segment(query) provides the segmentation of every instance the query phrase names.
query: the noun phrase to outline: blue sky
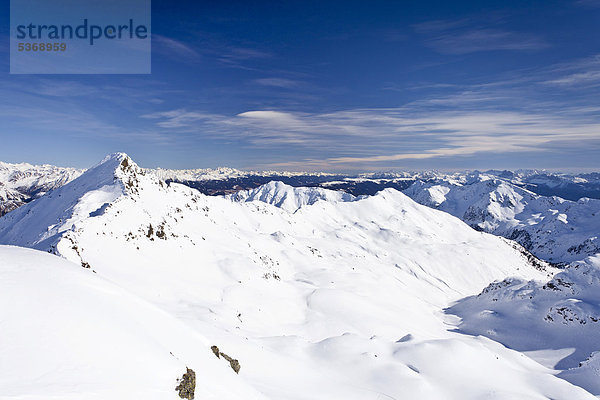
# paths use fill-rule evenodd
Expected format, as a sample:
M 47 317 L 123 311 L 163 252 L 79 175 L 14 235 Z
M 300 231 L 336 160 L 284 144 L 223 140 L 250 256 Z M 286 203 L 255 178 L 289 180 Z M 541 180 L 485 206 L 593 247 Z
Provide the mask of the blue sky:
M 125 151 L 143 167 L 192 168 L 227 166 L 246 169 L 353 171 L 439 169 L 540 168 L 571 170 L 600 170 L 600 0 L 548 1 L 434 1 L 428 2 L 300 1 L 296 2 L 152 1 L 152 75 L 9 75 L 9 2 L 3 0 L 0 35 L 0 160 L 88 167 L 112 152 Z

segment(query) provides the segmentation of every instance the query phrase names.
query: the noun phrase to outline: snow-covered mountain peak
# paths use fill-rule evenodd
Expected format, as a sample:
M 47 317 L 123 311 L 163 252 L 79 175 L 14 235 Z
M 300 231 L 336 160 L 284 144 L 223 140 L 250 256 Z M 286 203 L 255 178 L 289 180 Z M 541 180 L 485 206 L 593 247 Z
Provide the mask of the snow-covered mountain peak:
M 100 163 L 86 171 L 86 180 L 98 182 L 99 185 L 108 185 L 118 183 L 122 184 L 124 193 L 130 193 L 128 194 L 138 193 L 141 180 L 145 180 L 157 183 L 158 179 L 154 177 L 145 177 L 145 171 L 141 168 L 125 153 L 120 152 L 109 155 L 103 159 Z
M 270 204 L 290 212 L 294 212 L 303 206 L 313 204 L 320 200 L 332 202 L 347 202 L 356 200 L 356 197 L 348 193 L 314 187 L 293 187 L 282 182 L 278 181 L 272 181 L 255 189 L 245 191 L 241 191 L 226 197 L 235 202 L 247 202 L 258 201 Z
M 132 161 L 131 159 L 126 153 L 122 152 L 114 152 L 116 153 L 109 154 L 97 165 L 115 161 L 119 162 L 125 159 L 130 159 L 128 160 Z
M 106 157 L 99 163 L 87 170 L 77 178 L 63 186 L 56 189 L 5 216 L 0 224 L 0 240 L 16 240 L 31 247 L 47 249 L 54 247 L 65 232 L 76 229 L 78 225 L 89 218 L 100 216 L 121 197 L 139 194 L 142 186 L 149 187 L 159 183 L 158 178 L 146 176 L 144 171 L 125 153 L 116 153 Z

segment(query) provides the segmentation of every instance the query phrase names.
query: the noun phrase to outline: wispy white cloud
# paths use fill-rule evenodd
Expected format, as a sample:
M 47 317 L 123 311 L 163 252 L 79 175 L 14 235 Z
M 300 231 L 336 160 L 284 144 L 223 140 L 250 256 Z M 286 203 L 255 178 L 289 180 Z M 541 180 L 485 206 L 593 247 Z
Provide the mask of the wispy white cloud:
M 576 3 L 575 4 L 580 6 L 593 8 L 600 7 L 600 0 L 578 0 L 574 2 Z
M 123 142 L 129 142 L 143 140 L 149 143 L 163 144 L 173 139 L 158 129 L 123 124 L 116 111 L 127 114 L 127 110 L 138 110 L 146 106 L 154 106 L 161 101 L 157 97 L 161 92 L 152 81 L 145 80 L 143 89 L 135 84 L 118 86 L 84 84 L 79 80 L 62 77 L 51 79 L 46 77 L 42 78 L 32 76 L 25 79 L 21 77 L 0 82 L 0 95 L 4 100 L 0 106 L 0 119 L 4 121 L 0 130 L 0 135 L 13 135 L 18 132 L 24 135 L 37 135 L 41 134 L 56 135 L 61 140 L 68 138 L 109 138 Z
M 483 51 L 505 50 L 522 51 L 528 51 L 537 50 L 549 47 L 548 43 L 536 35 L 522 32 L 516 32 L 488 26 L 482 26 L 469 19 L 462 19 L 458 20 L 441 20 L 424 22 L 413 26 L 416 32 L 424 36 L 425 44 L 442 54 L 458 55 Z
M 100 92 L 99 88 L 73 81 L 59 81 L 47 79 L 40 79 L 32 81 L 31 89 L 35 91 L 35 93 L 46 96 L 57 97 L 66 97 L 70 98 L 84 96 L 98 95 Z
M 26 130 L 30 134 L 40 133 L 53 134 L 60 134 L 62 138 L 83 138 L 87 140 L 94 138 L 108 138 L 117 139 L 123 143 L 144 141 L 155 144 L 166 144 L 173 139 L 156 129 L 127 128 L 110 123 L 88 112 L 74 109 L 63 110 L 51 109 L 37 106 L 25 107 L 15 107 L 8 106 L 0 108 L 0 118 L 11 118 L 10 129 Z M 0 130 L 0 135 L 10 133 L 4 128 Z M 35 118 L 30 117 L 35 114 Z
M 201 56 L 199 52 L 189 45 L 181 41 L 157 34 L 153 34 L 152 38 L 154 46 L 153 50 L 164 55 L 184 61 L 196 61 L 200 60 Z
M 259 85 L 263 86 L 281 88 L 289 89 L 294 88 L 301 86 L 301 84 L 299 81 L 283 78 L 279 78 L 274 77 L 270 78 L 262 78 L 254 80 L 253 82 Z
M 552 68 L 551 71 L 555 76 L 545 81 L 544 83 L 552 85 L 556 85 L 564 87 L 574 86 L 579 87 L 585 84 L 588 88 L 591 85 L 600 85 L 600 55 L 595 55 L 595 56 L 582 59 L 567 63 L 560 64 Z
M 482 51 L 505 50 L 538 50 L 548 47 L 548 44 L 536 37 L 517 33 L 493 29 L 480 29 L 463 32 L 443 34 L 429 39 L 425 42 L 431 47 L 442 54 L 464 54 Z
M 228 66 L 242 69 L 255 70 L 257 69 L 247 64 L 250 62 L 254 62 L 269 59 L 274 56 L 271 53 L 253 48 L 230 46 L 226 45 L 219 49 L 217 59 L 224 64 L 228 65 Z
M 550 84 L 561 85 L 575 85 L 595 83 L 600 84 L 600 70 L 596 71 L 592 71 L 577 73 L 566 76 L 559 78 L 547 81 L 546 83 Z
M 466 18 L 460 18 L 462 19 L 450 20 L 432 20 L 412 25 L 412 26 L 417 33 L 426 34 L 438 34 L 441 32 L 445 32 L 459 28 L 463 28 L 469 24 L 470 20 Z
M 193 126 L 200 122 L 207 121 L 214 121 L 217 116 L 216 115 L 200 112 L 190 112 L 183 109 L 175 110 L 142 115 L 141 118 L 148 119 L 153 119 L 160 120 L 155 124 L 161 128 L 172 129 L 184 128 L 184 130 Z
M 409 109 L 396 108 L 392 109 L 360 109 L 339 111 L 330 113 L 302 113 L 267 110 L 250 111 L 231 116 L 209 114 L 177 110 L 145 116 L 157 120 L 157 126 L 164 128 L 179 128 L 215 138 L 243 140 L 250 146 L 264 147 L 295 146 L 299 149 L 328 149 L 329 156 L 319 159 L 313 158 L 301 162 L 339 169 L 366 163 L 371 164 L 404 160 L 415 160 L 472 155 L 482 153 L 541 152 L 548 151 L 550 145 L 561 143 L 574 143 L 581 145 L 587 142 L 600 141 L 600 122 L 573 115 L 555 115 L 510 111 L 455 111 L 424 113 Z

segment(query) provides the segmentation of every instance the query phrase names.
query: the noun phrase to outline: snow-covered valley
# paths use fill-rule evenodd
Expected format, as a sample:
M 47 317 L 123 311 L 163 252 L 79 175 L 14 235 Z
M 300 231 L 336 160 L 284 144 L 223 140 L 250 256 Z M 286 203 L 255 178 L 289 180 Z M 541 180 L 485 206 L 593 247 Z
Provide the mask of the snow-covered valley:
M 472 184 L 416 183 L 404 193 L 388 188 L 372 196 L 359 196 L 318 188 L 294 188 L 278 182 L 224 197 L 204 195 L 191 188 L 162 180 L 161 175 L 138 167 L 128 156 L 119 152 L 74 179 L 0 218 L 1 332 L 0 398 L 23 399 L 179 398 L 174 388 L 187 367 L 195 371 L 197 399 L 515 399 L 588 399 L 600 394 L 597 356 L 588 358 L 599 349 L 599 278 L 595 236 L 600 226 L 596 211 L 598 200 L 567 201 L 542 197 L 502 180 L 483 179 Z M 500 236 L 512 236 L 508 229 L 526 231 L 535 245 L 527 246 L 539 259 L 573 264 L 562 271 L 532 256 L 521 245 Z M 240 362 L 237 375 L 224 357 L 215 357 L 211 345 Z M 587 240 L 590 245 L 574 252 L 568 249 Z M 538 335 L 528 339 L 529 326 Z M 558 317 L 570 313 L 565 325 Z

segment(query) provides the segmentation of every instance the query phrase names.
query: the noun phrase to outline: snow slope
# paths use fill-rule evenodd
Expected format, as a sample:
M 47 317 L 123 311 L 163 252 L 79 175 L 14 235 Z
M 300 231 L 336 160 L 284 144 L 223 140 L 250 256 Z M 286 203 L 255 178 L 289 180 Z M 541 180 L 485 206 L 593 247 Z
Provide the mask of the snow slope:
M 174 389 L 188 366 L 195 371 L 199 384 L 195 396 L 200 399 L 264 399 L 259 394 L 212 354 L 208 340 L 178 320 L 93 273 L 56 256 L 33 250 L 0 245 L 0 344 L 0 399 L 58 399 L 179 399 Z
M 600 254 L 582 262 L 571 265 L 548 282 L 544 283 L 519 279 L 508 279 L 500 283 L 492 284 L 478 295 L 464 299 L 448 309 L 449 313 L 460 316 L 462 320 L 459 328 L 461 332 L 476 335 L 484 335 L 500 342 L 516 350 L 528 352 L 531 357 L 551 367 L 566 370 L 560 375 L 584 387 L 596 395 L 600 395 L 600 368 L 598 353 L 600 346 Z
M 126 155 L 116 153 L 74 181 L 0 219 L 0 242 L 51 251 L 85 268 L 94 278 L 107 280 L 165 312 L 241 362 L 240 378 L 269 398 L 281 400 L 312 399 L 442 399 L 519 398 L 590 399 L 592 395 L 554 376 L 555 372 L 487 338 L 466 336 L 451 331 L 458 322 L 443 313 L 443 309 L 461 298 L 478 293 L 491 282 L 511 276 L 526 280 L 546 280 L 555 270 L 531 263 L 519 247 L 501 238 L 473 230 L 453 216 L 420 205 L 396 190 L 385 190 L 377 195 L 348 202 L 318 201 L 291 212 L 260 201 L 238 202 L 219 197 L 208 197 L 180 184 L 168 185 L 136 166 Z
M 417 182 L 403 192 L 421 204 L 444 211 L 456 216 L 477 229 L 516 240 L 539 258 L 556 263 L 567 263 L 600 253 L 600 238 L 598 237 L 600 224 L 600 200 L 583 198 L 576 202 L 565 200 L 558 197 L 548 197 L 540 196 L 505 181 L 483 174 L 476 174 L 463 183 L 453 182 Z

